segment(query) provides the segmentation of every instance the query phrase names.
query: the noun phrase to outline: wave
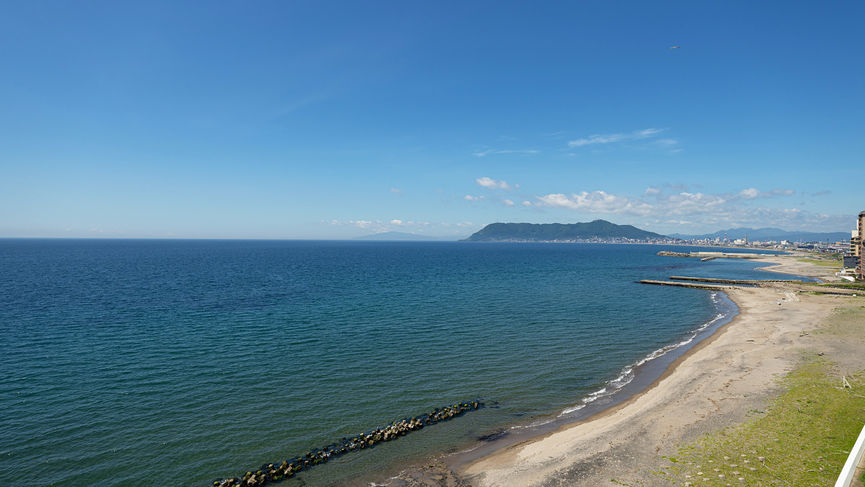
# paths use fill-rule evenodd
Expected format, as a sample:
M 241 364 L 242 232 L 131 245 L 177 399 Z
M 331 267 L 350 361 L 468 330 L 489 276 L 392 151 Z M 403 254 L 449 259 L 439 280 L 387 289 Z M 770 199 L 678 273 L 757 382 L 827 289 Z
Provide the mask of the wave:
M 712 302 L 719 311 L 714 317 L 688 333 L 687 337 L 680 341 L 660 348 L 651 352 L 641 359 L 624 367 L 619 375 L 615 378 L 606 382 L 601 388 L 585 396 L 576 404 L 563 410 L 556 418 L 562 418 L 573 414 L 583 409 L 588 405 L 600 399 L 606 399 L 615 394 L 634 380 L 635 376 L 635 369 L 682 347 L 690 344 L 704 331 L 713 325 L 730 316 L 730 312 L 720 312 L 722 300 L 718 292 L 712 292 L 710 298 Z M 553 421 L 549 419 L 546 423 Z

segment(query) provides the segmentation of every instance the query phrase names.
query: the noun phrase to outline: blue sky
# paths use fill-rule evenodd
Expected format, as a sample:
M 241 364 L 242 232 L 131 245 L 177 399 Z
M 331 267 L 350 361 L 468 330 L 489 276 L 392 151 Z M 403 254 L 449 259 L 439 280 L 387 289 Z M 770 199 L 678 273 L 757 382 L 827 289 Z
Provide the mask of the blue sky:
M 854 216 L 865 209 L 865 28 L 865 2 L 852 2 L 230 2 L 33 2 L 0 2 L 0 237 L 129 237 L 341 239 L 391 230 L 431 235 L 466 236 L 492 222 L 568 223 L 603 219 L 662 233 L 707 233 L 734 227 L 779 227 L 787 230 L 846 231 L 855 228 Z

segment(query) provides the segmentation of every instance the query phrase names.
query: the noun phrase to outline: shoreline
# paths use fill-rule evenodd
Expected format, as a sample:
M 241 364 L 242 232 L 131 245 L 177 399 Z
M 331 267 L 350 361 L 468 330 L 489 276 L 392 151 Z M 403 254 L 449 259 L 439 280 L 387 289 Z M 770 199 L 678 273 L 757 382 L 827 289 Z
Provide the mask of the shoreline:
M 588 422 L 624 407 L 653 387 L 670 372 L 675 365 L 690 353 L 718 335 L 739 315 L 739 308 L 723 291 L 713 291 L 713 298 L 718 314 L 690 332 L 690 336 L 675 344 L 666 346 L 652 352 L 636 363 L 626 366 L 619 377 L 609 381 L 598 390 L 584 397 L 594 399 L 576 404 L 577 409 L 570 408 L 534 418 L 529 422 L 513 424 L 506 428 L 492 433 L 492 440 L 478 440 L 468 448 L 455 452 L 436 454 L 420 466 L 415 462 L 394 473 L 384 481 L 367 479 L 356 485 L 370 485 L 376 487 L 406 487 L 436 485 L 451 487 L 469 486 L 454 473 L 474 461 L 513 446 L 530 442 L 542 438 L 562 429 Z M 602 392 L 628 374 L 632 377 L 622 385 L 607 393 Z
M 738 305 L 741 314 L 679 359 L 650 387 L 621 406 L 550 434 L 496 453 L 460 468 L 456 471 L 473 486 L 540 485 L 560 482 L 575 485 L 613 485 L 620 483 L 664 484 L 663 479 L 651 474 L 663 464 L 661 456 L 675 453 L 678 445 L 690 442 L 707 432 L 743 422 L 747 410 L 757 409 L 778 392 L 774 378 L 788 372 L 798 357 L 795 349 L 807 346 L 806 331 L 815 328 L 830 311 L 848 299 L 826 296 L 804 296 L 788 301 L 772 290 L 755 288 L 726 290 L 727 295 Z M 809 264 L 807 269 L 792 261 L 796 256 L 765 259 L 782 267 L 772 271 L 803 275 L 824 274 L 825 270 Z
M 636 364 L 627 366 L 632 377 L 628 382 L 608 393 L 603 392 L 626 374 L 623 368 L 623 374 L 607 383 L 599 390 L 588 394 L 582 404 L 578 403 L 576 409 L 572 408 L 546 416 L 550 420 L 539 423 L 536 418 L 530 425 L 512 425 L 501 439 L 477 444 L 468 450 L 446 456 L 442 460 L 450 469 L 457 469 L 487 455 L 506 448 L 547 436 L 559 430 L 572 427 L 595 419 L 624 407 L 652 388 L 669 373 L 683 359 L 706 342 L 712 340 L 732 323 L 739 314 L 739 308 L 722 291 L 714 291 L 717 300 L 718 315 L 693 331 L 691 337 L 678 343 L 656 350 L 642 359 Z
M 491 439 L 479 440 L 466 448 L 455 452 L 438 453 L 419 463 L 415 461 L 395 470 L 384 480 L 380 477 L 359 479 L 357 486 L 389 487 L 438 486 L 457 487 L 470 486 L 456 476 L 456 471 L 478 459 L 518 444 L 523 444 L 548 435 L 560 429 L 587 422 L 625 406 L 653 387 L 684 357 L 723 331 L 739 313 L 738 306 L 722 291 L 716 290 L 712 293 L 718 315 L 689 332 L 690 336 L 677 343 L 665 346 L 652 352 L 633 364 L 626 366 L 618 377 L 607 382 L 600 389 L 586 395 L 589 401 L 579 402 L 566 409 L 533 418 L 528 422 L 517 422 L 490 434 Z M 631 379 L 617 387 L 611 385 L 629 374 Z M 610 387 L 616 387 L 610 392 L 603 392 Z
M 743 422 L 748 410 L 763 407 L 766 401 L 779 393 L 774 379 L 786 373 L 798 357 L 796 349 L 807 348 L 811 339 L 807 331 L 815 328 L 830 311 L 851 298 L 812 295 L 790 296 L 770 289 L 738 288 L 723 291 L 739 307 L 739 314 L 669 363 L 657 379 L 622 401 L 575 422 L 561 425 L 554 430 L 526 437 L 472 459 L 457 455 L 444 456 L 433 466 L 409 469 L 385 484 L 390 486 L 447 485 L 478 487 L 520 485 L 613 485 L 636 482 L 645 485 L 666 485 L 663 479 L 651 474 L 663 464 L 662 455 L 675 454 L 678 445 L 688 443 L 711 431 Z M 770 265 L 762 270 L 835 281 L 831 271 L 809 263 L 796 261 L 797 254 L 759 259 Z M 442 479 L 440 484 L 413 482 L 424 474 L 425 469 L 426 480 Z

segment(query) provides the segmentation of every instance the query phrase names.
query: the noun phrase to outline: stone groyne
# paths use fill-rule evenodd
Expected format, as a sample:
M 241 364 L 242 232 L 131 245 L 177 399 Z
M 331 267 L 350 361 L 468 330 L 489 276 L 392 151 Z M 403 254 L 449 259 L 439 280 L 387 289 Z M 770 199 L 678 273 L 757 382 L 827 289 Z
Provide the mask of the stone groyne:
M 802 284 L 803 280 L 784 280 L 780 279 L 754 280 L 745 280 L 723 279 L 692 277 L 676 276 L 668 277 L 672 280 L 689 281 L 711 283 L 713 283 L 747 285 L 758 285 L 761 283 L 797 283 Z
M 248 471 L 243 476 L 216 480 L 211 484 L 215 487 L 257 487 L 291 478 L 297 473 L 328 461 L 338 456 L 351 452 L 373 447 L 378 443 L 395 440 L 401 436 L 439 422 L 450 420 L 466 412 L 482 408 L 484 403 L 477 401 L 469 401 L 442 408 L 437 408 L 427 414 L 394 422 L 387 426 L 349 438 L 344 438 L 340 441 L 281 463 L 264 464 L 256 472 Z
M 655 255 L 663 256 L 678 257 L 699 258 L 704 261 L 708 261 L 718 258 L 747 259 L 758 259 L 773 255 L 775 254 L 743 253 L 706 252 L 693 252 L 687 253 L 667 251 L 660 251 Z
M 843 286 L 838 286 L 827 284 L 805 283 L 800 280 L 742 280 L 671 276 L 672 281 L 646 280 L 640 280 L 639 283 L 657 285 L 714 290 L 722 290 L 745 286 L 767 288 L 786 293 L 803 293 L 824 294 L 857 297 L 865 296 L 865 289 L 857 287 Z M 691 281 L 689 282 L 675 282 L 677 281 Z
M 731 289 L 735 287 L 730 285 L 724 286 L 720 285 L 696 283 L 650 280 L 640 280 L 639 283 L 646 284 L 691 288 L 713 290 L 724 290 Z
M 690 253 L 686 253 L 667 251 L 661 251 L 656 254 L 659 256 L 680 257 L 694 257 L 696 256 L 692 256 Z

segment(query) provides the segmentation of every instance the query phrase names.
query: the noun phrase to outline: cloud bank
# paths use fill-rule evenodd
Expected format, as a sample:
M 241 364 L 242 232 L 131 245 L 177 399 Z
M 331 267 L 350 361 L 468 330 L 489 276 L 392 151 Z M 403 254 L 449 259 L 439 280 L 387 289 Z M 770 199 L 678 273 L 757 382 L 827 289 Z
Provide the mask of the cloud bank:
M 379 233 L 398 230 L 402 232 L 421 233 L 425 235 L 464 235 L 473 231 L 477 228 L 472 222 L 442 223 L 434 223 L 426 221 L 417 221 L 397 219 L 393 219 L 389 221 L 375 220 L 353 220 L 343 221 L 335 220 L 328 221 L 320 221 L 322 225 L 353 227 L 362 229 L 369 233 Z
M 755 188 L 747 188 L 734 193 L 711 194 L 683 191 L 668 193 L 659 187 L 648 187 L 640 197 L 631 197 L 599 191 L 572 193 L 557 193 L 534 197 L 534 202 L 523 201 L 523 206 L 564 209 L 586 214 L 610 214 L 639 217 L 654 223 L 693 226 L 718 229 L 727 226 L 775 226 L 787 229 L 839 230 L 849 227 L 854 218 L 849 215 L 832 215 L 812 213 L 796 208 L 788 208 L 756 204 L 756 200 L 766 200 L 794 195 L 795 191 L 788 189 L 777 189 L 762 191 Z

